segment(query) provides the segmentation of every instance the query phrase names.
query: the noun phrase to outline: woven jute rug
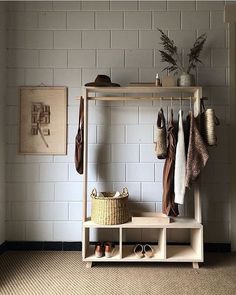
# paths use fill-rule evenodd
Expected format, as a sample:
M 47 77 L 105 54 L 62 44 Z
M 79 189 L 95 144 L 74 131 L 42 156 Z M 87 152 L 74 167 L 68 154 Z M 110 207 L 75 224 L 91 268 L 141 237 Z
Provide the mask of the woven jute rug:
M 96 264 L 90 269 L 86 269 L 86 264 L 81 261 L 81 252 L 20 252 L 11 252 L 9 251 L 0 256 L 0 295 L 6 295 L 72 295 L 76 294 L 83 295 L 137 295 L 141 294 L 148 295 L 196 295 L 236 295 L 236 254 L 223 254 L 215 253 L 206 255 L 206 261 L 199 270 L 194 270 L 190 263 L 100 263 Z

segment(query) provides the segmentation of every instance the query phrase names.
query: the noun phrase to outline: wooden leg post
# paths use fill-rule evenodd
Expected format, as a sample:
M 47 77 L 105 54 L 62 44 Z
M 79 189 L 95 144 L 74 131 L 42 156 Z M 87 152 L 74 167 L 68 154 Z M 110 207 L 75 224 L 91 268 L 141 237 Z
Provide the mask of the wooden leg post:
M 86 268 L 91 268 L 93 263 L 91 262 L 87 262 L 86 264 Z
M 199 265 L 198 262 L 192 262 L 193 269 L 199 269 Z

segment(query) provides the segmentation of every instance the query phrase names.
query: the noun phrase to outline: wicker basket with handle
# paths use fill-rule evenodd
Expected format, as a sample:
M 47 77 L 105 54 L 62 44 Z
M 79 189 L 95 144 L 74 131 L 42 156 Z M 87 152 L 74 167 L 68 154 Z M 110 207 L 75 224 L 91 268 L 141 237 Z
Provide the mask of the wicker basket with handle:
M 118 197 L 114 197 L 115 193 L 113 192 L 101 192 L 101 195 L 98 196 L 96 188 L 93 188 L 91 195 L 92 201 L 92 205 L 91 220 L 98 224 L 107 225 L 111 225 L 126 223 L 129 219 L 128 205 L 127 207 L 129 193 L 127 188 L 124 188 L 122 192 Z

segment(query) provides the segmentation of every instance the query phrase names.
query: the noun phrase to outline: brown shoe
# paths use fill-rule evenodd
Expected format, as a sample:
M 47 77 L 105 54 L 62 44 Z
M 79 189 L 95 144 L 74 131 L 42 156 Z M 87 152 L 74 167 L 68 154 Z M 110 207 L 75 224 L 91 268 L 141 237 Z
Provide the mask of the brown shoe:
M 104 248 L 102 244 L 103 243 L 98 242 L 95 246 L 95 257 L 100 258 L 104 255 Z
M 110 242 L 106 242 L 105 245 L 105 257 L 107 258 L 111 258 L 112 256 L 112 255 L 114 248 L 114 244 L 113 246 Z

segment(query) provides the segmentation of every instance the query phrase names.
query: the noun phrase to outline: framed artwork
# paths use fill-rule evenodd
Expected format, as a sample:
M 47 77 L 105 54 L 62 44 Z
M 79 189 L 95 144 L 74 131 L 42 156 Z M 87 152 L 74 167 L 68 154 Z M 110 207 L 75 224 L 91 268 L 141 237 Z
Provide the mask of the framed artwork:
M 20 131 L 19 138 L 19 154 L 50 154 L 63 155 L 67 153 L 67 87 L 46 87 L 40 86 L 38 87 L 20 87 L 20 122 L 19 127 Z

